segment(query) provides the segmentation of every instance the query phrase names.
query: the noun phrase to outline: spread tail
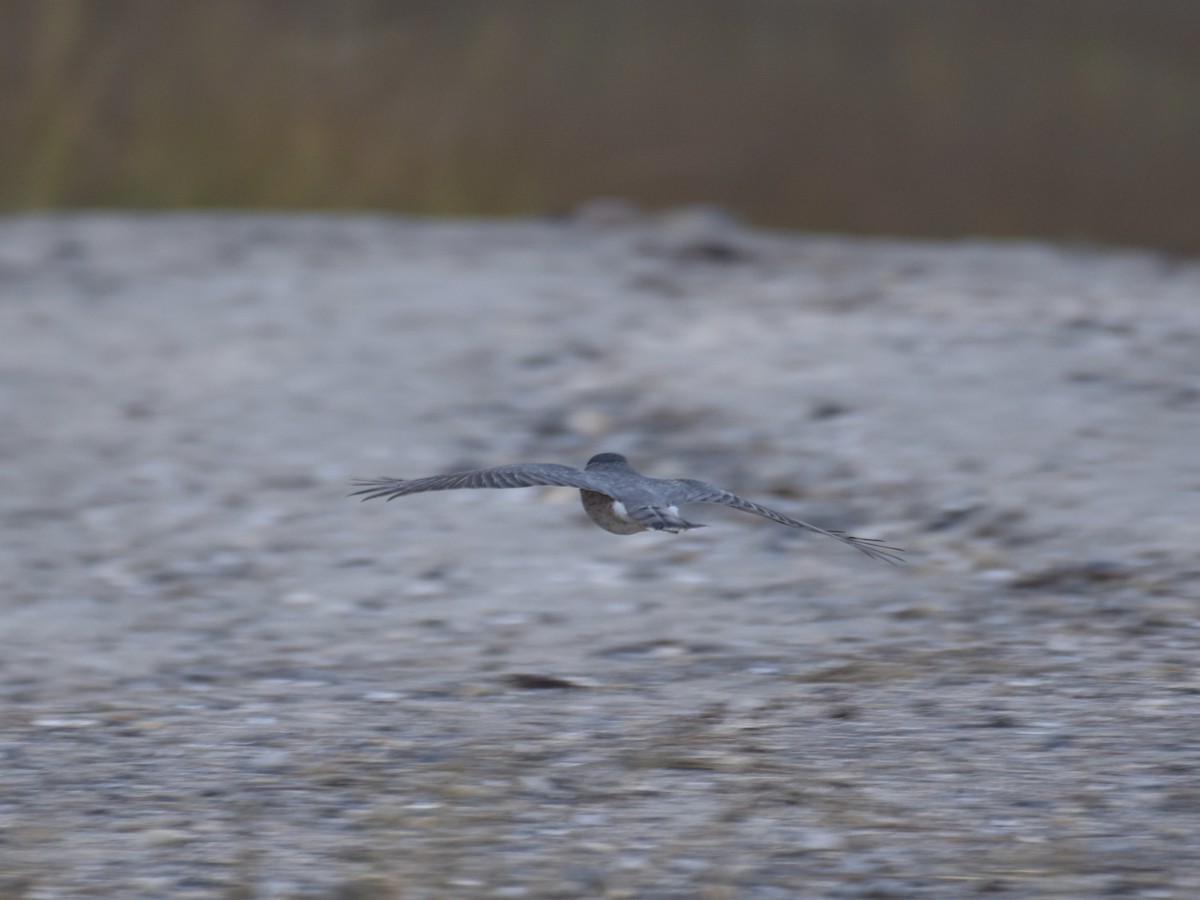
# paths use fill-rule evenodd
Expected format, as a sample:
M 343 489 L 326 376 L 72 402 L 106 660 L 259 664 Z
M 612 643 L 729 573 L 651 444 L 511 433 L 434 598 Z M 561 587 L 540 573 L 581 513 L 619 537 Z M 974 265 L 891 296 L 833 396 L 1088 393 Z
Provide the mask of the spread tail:
M 696 528 L 706 527 L 702 524 L 688 522 L 679 516 L 677 509 L 646 506 L 637 508 L 629 512 L 632 518 L 647 529 L 677 533 Z

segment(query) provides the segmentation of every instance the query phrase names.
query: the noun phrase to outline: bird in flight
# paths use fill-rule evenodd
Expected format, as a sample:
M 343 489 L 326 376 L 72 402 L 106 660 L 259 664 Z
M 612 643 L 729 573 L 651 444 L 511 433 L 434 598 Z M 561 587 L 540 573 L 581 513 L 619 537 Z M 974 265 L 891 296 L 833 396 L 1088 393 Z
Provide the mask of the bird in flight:
M 389 500 L 412 494 L 453 489 L 510 488 L 537 486 L 562 486 L 580 489 L 584 511 L 601 528 L 615 534 L 627 535 L 649 530 L 677 533 L 704 526 L 681 518 L 678 506 L 688 503 L 715 503 L 758 515 L 778 523 L 831 537 L 875 559 L 893 564 L 900 563 L 899 550 L 875 539 L 854 537 L 843 532 L 824 529 L 790 517 L 708 483 L 691 479 L 661 479 L 644 476 L 633 469 L 623 455 L 603 452 L 590 458 L 584 470 L 554 463 L 521 463 L 408 480 L 391 478 L 356 480 L 354 485 L 363 489 L 350 494 L 366 500 L 381 498 Z

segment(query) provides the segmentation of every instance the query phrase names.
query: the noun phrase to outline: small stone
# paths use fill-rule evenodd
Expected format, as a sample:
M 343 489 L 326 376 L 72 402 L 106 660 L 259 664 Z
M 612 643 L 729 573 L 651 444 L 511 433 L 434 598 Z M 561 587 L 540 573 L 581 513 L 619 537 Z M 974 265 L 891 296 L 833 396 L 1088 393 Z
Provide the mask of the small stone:
M 611 432 L 613 428 L 613 423 L 610 417 L 598 410 L 587 408 L 570 412 L 566 417 L 565 423 L 570 430 L 579 435 L 590 438 L 598 438 Z
M 564 689 L 573 689 L 585 687 L 581 683 L 564 678 L 536 673 L 512 673 L 504 676 L 502 680 L 513 687 L 529 690 Z
M 142 831 L 140 835 L 141 839 L 151 846 L 177 846 L 191 841 L 194 836 L 188 832 L 178 829 L 156 828 Z
M 98 720 L 86 718 L 46 717 L 42 717 L 34 720 L 32 724 L 38 727 L 53 728 L 85 728 L 94 726 L 100 724 Z
M 403 695 L 397 692 L 389 691 L 369 691 L 363 695 L 363 699 L 370 702 L 379 702 L 383 703 L 392 702 L 403 699 Z
M 803 834 L 796 842 L 797 848 L 809 851 L 828 851 L 841 849 L 845 843 L 844 837 L 840 834 L 832 831 L 821 829 L 811 829 Z

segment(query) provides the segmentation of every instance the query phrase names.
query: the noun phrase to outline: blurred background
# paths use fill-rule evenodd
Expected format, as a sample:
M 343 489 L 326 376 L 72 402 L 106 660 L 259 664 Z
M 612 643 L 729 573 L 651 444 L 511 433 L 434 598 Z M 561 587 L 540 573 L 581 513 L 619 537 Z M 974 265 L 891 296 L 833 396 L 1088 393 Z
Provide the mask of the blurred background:
M 1200 1 L 1148 0 L 0 0 L 0 899 L 428 900 L 432 898 L 861 898 L 1200 897 L 1200 149 Z M 624 452 L 648 475 L 707 479 L 808 521 L 907 548 L 908 565 L 893 569 L 815 535 L 709 505 L 698 534 L 617 538 L 594 529 L 569 491 L 452 491 L 386 504 L 349 500 L 354 476 L 410 477 L 525 460 L 579 464 L 598 451 Z M 940 239 L 857 240 L 811 232 Z
M 1200 5 L 1192 0 L 758 0 L 473 2 L 469 0 L 221 0 L 176 5 L 149 0 L 5 0 L 0 15 L 0 211 L 87 207 L 345 209 L 457 216 L 556 214 L 597 196 L 620 196 L 650 208 L 701 201 L 721 204 L 754 224 L 791 229 L 918 236 L 1021 236 L 1142 245 L 1180 253 L 1200 252 L 1200 52 Z

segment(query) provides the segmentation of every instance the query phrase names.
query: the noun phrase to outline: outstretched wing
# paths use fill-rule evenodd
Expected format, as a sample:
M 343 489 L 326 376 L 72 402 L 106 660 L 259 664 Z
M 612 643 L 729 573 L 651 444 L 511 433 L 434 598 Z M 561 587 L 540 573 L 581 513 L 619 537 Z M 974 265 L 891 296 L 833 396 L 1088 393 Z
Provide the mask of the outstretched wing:
M 686 495 L 680 498 L 680 502 L 700 502 L 715 503 L 758 515 L 781 524 L 828 536 L 857 549 L 872 558 L 892 564 L 900 564 L 902 549 L 889 546 L 876 539 L 859 538 L 836 530 L 828 530 L 790 517 L 718 487 L 697 481 L 685 481 Z
M 393 499 L 415 493 L 456 489 L 513 488 L 536 486 L 565 486 L 607 493 L 604 487 L 589 473 L 569 466 L 545 463 L 525 463 L 500 466 L 409 480 L 389 478 L 364 479 L 353 481 L 354 485 L 363 488 L 349 496 L 362 496 L 363 501 L 378 498 Z

